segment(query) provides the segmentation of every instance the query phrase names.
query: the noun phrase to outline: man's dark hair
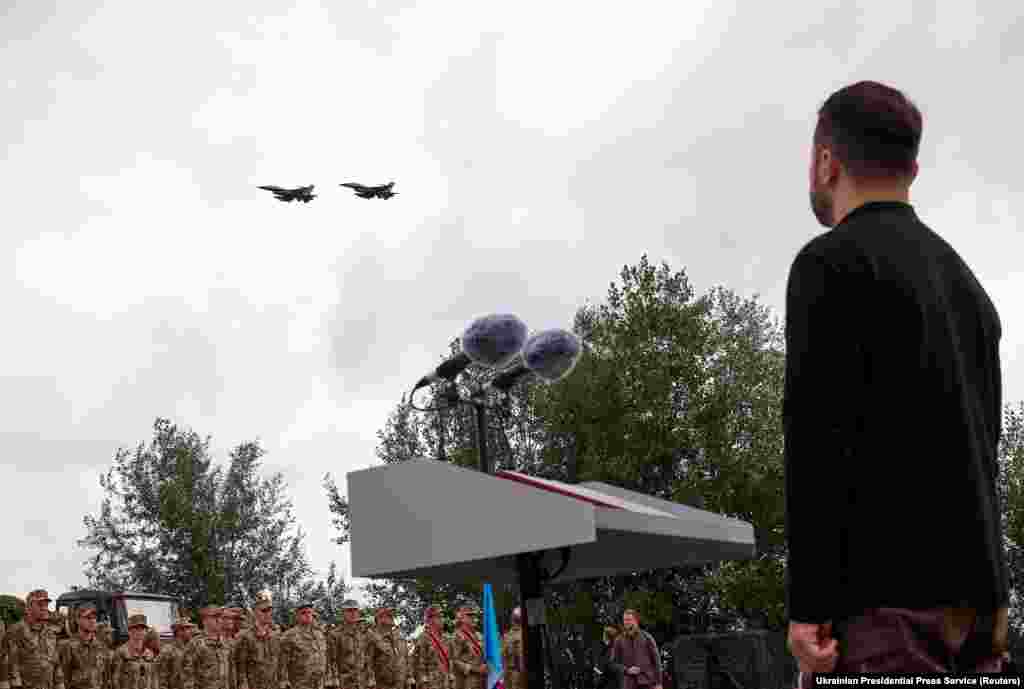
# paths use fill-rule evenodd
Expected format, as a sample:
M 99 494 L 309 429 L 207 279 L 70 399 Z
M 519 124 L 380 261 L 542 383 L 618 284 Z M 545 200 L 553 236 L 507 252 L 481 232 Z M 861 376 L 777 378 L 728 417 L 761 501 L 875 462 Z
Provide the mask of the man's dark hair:
M 850 175 L 857 181 L 878 181 L 909 177 L 913 172 L 922 133 L 922 116 L 916 105 L 901 92 L 878 82 L 860 81 L 833 93 L 820 108 L 814 136 L 814 144 L 829 147 Z

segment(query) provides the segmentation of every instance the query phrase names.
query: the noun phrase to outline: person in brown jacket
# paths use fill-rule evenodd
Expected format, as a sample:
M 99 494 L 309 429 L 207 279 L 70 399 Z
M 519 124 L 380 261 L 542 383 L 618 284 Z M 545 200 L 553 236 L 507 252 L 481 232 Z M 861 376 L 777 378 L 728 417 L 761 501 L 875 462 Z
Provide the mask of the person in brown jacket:
M 650 634 L 639 628 L 639 616 L 635 610 L 627 609 L 623 615 L 623 631 L 615 641 L 612 649 L 611 662 L 623 678 L 623 689 L 655 688 L 661 685 L 661 664 L 656 642 Z

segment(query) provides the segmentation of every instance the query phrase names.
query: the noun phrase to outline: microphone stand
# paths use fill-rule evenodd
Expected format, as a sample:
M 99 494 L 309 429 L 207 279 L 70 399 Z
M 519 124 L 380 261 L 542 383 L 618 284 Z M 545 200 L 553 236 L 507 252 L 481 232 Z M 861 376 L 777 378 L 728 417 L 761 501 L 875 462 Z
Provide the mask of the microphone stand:
M 563 562 L 556 572 L 550 573 L 541 566 L 543 551 L 518 553 L 515 557 L 520 591 L 524 653 L 528 689 L 546 689 L 545 674 L 545 646 L 546 626 L 543 590 L 544 584 L 559 575 L 569 564 L 570 547 L 564 547 L 559 550 Z M 462 397 L 453 379 L 448 381 L 440 396 L 446 404 L 440 406 L 421 408 L 413 404 L 413 393 L 409 398 L 409 407 L 422 412 L 439 412 L 465 404 L 471 405 L 475 410 L 477 432 L 476 437 L 480 471 L 489 474 L 494 473 L 487 445 L 486 386 L 480 386 L 467 397 Z

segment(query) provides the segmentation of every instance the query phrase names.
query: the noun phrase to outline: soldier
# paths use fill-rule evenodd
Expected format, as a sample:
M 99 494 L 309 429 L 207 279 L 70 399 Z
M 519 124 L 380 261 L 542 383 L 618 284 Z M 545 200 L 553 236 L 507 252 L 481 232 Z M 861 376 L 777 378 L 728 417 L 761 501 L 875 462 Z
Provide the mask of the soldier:
M 96 620 L 97 610 L 94 603 L 84 603 L 71 613 L 76 631 L 76 637 L 61 646 L 58 653 L 65 682 L 66 689 L 107 689 L 108 679 L 107 650 L 102 639 L 97 638 L 96 630 L 97 624 Z
M 412 655 L 412 675 L 418 684 L 418 689 L 452 689 L 453 683 L 451 660 L 451 642 L 445 636 L 440 611 L 437 607 L 431 606 L 424 611 L 424 629 L 414 644 Z
M 525 689 L 525 669 L 521 620 L 521 609 L 517 607 L 513 610 L 510 630 L 505 634 L 502 644 L 502 661 L 504 673 L 504 686 L 508 689 Z
M 146 616 L 140 611 L 132 610 L 128 618 L 129 641 L 115 651 L 110 670 L 110 689 L 158 689 L 155 658 L 152 652 L 144 646 L 148 626 Z
M 184 649 L 182 664 L 182 689 L 229 689 L 234 674 L 230 666 L 229 648 L 221 638 L 222 608 L 210 605 L 201 609 L 200 614 L 204 630 L 195 636 Z
M 457 627 L 451 643 L 454 672 L 454 689 L 481 689 L 485 688 L 488 667 L 484 660 L 481 641 L 476 630 L 476 621 L 479 616 L 479 609 L 474 605 L 466 605 L 457 610 Z
M 376 625 L 368 632 L 364 647 L 364 689 L 405 689 L 407 684 L 415 684 L 415 678 L 409 670 L 409 655 L 407 642 L 402 638 L 398 630 L 394 625 L 393 612 L 390 608 L 382 607 L 376 611 Z
M 254 612 L 256 618 L 255 623 L 251 628 L 244 631 L 235 643 L 234 662 L 238 689 L 279 689 L 279 679 L 281 655 L 281 636 L 273 631 L 272 620 L 272 594 L 268 591 L 263 591 L 257 596 Z
M 296 609 L 296 625 L 287 631 L 282 637 L 280 675 L 281 689 L 322 689 L 327 675 L 326 638 L 313 626 L 313 602 L 301 602 Z
M 343 619 L 339 627 L 334 630 L 328 638 L 328 662 L 331 673 L 339 689 L 363 689 L 364 654 L 367 631 L 360 618 L 359 604 L 350 598 L 342 603 Z
M 172 642 L 162 647 L 157 663 L 157 674 L 159 681 L 159 689 L 183 689 L 183 669 L 184 651 L 191 639 L 195 625 L 186 619 L 180 619 L 171 625 L 174 637 Z
M 24 689 L 64 689 L 64 679 L 58 656 L 56 637 L 47 622 L 49 617 L 48 604 L 51 600 L 45 590 L 34 590 L 26 598 L 26 614 L 24 619 L 10 628 L 5 635 L 4 645 L 7 651 L 8 675 L 11 687 L 20 687 Z
M 7 653 L 5 640 L 6 632 L 6 623 L 0 618 L 0 689 L 10 689 L 10 684 L 8 678 L 8 672 Z

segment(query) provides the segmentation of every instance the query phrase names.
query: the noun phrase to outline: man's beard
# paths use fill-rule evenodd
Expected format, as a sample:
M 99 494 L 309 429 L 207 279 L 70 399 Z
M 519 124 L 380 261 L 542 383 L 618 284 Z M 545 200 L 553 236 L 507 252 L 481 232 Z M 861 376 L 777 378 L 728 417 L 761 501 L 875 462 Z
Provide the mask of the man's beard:
M 832 227 L 833 212 L 834 206 L 832 198 L 824 191 L 811 190 L 809 194 L 811 210 L 818 221 L 823 227 L 830 228 Z

